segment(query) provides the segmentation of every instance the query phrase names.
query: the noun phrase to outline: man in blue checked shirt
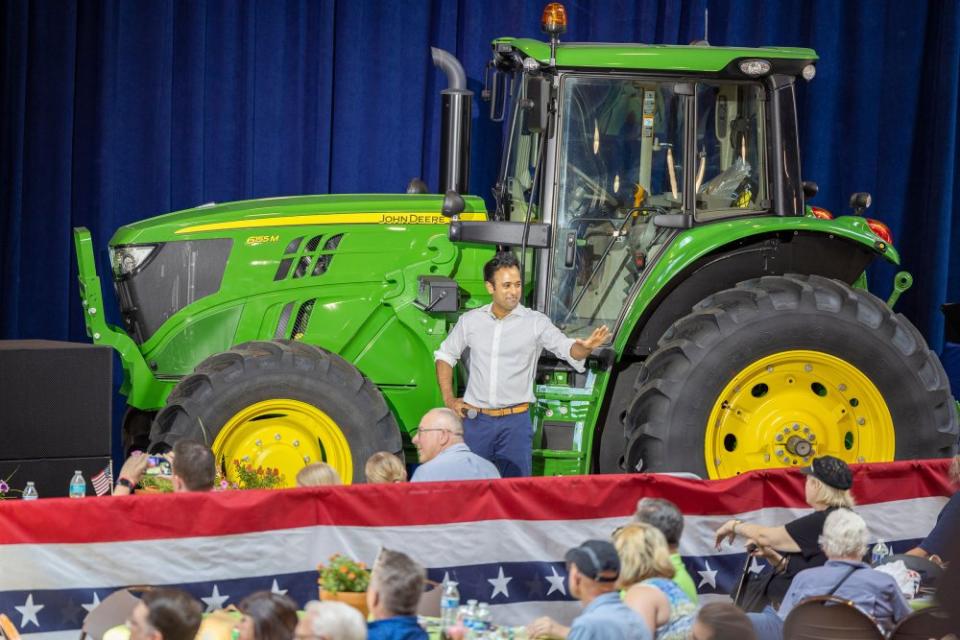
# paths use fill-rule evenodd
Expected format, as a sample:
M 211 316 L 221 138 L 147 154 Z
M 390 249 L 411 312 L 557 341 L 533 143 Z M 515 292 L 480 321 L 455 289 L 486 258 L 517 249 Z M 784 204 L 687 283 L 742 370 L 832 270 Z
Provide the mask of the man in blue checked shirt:
M 534 402 L 533 385 L 537 362 L 543 349 L 547 349 L 579 371 L 584 371 L 584 360 L 596 348 L 607 342 L 611 333 L 605 325 L 598 328 L 586 339 L 567 338 L 543 313 L 521 306 L 522 284 L 518 260 L 511 252 L 499 253 L 484 266 L 484 280 L 493 302 L 463 314 L 435 354 L 437 376 L 445 406 L 464 417 L 464 438 L 470 450 L 494 463 L 503 477 L 527 476 L 531 475 L 533 434 L 529 405 Z M 466 348 L 470 348 L 468 385 L 463 398 L 456 397 L 453 388 L 453 370 Z

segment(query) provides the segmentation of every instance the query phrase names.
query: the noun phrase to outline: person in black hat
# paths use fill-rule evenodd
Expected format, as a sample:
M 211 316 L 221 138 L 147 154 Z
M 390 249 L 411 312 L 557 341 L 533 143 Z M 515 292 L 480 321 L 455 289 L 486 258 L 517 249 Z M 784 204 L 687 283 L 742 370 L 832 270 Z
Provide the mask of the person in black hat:
M 601 540 L 588 540 L 579 546 L 569 550 L 564 557 L 567 563 L 569 594 L 580 601 L 585 608 L 568 629 L 547 617 L 539 618 L 527 626 L 527 633 L 529 638 L 554 638 L 572 640 L 651 640 L 651 634 L 642 618 L 622 602 L 618 589 L 618 582 L 620 575 L 620 559 L 612 542 Z
M 760 611 L 766 603 L 777 608 L 785 595 L 794 576 L 804 569 L 821 566 L 827 561 L 819 545 L 819 540 L 827 515 L 838 508 L 853 509 L 855 503 L 850 491 L 853 483 L 852 471 L 844 461 L 832 456 L 821 456 L 813 460 L 811 465 L 800 470 L 807 476 L 805 488 L 805 500 L 815 511 L 781 526 L 766 526 L 730 519 L 715 531 L 718 550 L 725 539 L 731 544 L 738 535 L 746 538 L 748 544 L 757 547 L 753 554 L 765 558 L 774 570 L 761 577 L 762 583 L 753 585 L 749 600 L 741 605 L 748 611 Z

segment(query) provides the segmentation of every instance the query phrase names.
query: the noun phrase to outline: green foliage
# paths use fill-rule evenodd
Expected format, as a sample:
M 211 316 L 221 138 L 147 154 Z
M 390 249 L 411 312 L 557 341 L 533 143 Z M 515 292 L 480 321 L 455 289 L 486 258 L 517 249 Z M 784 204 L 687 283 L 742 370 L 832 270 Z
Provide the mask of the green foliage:
M 265 468 L 261 466 L 254 468 L 252 464 L 243 465 L 237 460 L 233 460 L 237 479 L 236 487 L 240 489 L 269 489 L 278 488 L 284 486 L 285 476 L 276 468 Z
M 318 565 L 319 578 L 318 582 L 324 590 L 331 592 L 362 592 L 367 590 L 370 579 L 370 571 L 363 562 L 356 562 L 341 554 L 331 555 L 329 565 Z

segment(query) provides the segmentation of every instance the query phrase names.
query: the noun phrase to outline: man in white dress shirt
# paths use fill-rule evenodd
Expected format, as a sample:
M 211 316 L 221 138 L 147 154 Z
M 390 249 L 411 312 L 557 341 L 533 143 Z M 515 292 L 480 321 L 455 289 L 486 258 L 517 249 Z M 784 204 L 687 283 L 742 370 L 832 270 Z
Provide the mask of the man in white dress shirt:
M 484 266 L 484 280 L 493 302 L 464 314 L 435 353 L 437 377 L 445 405 L 464 418 L 464 438 L 470 450 L 494 463 L 504 478 L 531 475 L 533 433 L 529 410 L 530 403 L 535 401 L 532 387 L 541 350 L 547 349 L 579 371 L 584 371 L 584 361 L 589 354 L 608 340 L 610 334 L 606 325 L 596 328 L 587 339 L 569 339 L 543 314 L 520 304 L 522 286 L 518 261 L 512 253 L 499 253 Z M 466 348 L 470 349 L 468 385 L 463 398 L 457 398 L 453 390 L 453 369 Z

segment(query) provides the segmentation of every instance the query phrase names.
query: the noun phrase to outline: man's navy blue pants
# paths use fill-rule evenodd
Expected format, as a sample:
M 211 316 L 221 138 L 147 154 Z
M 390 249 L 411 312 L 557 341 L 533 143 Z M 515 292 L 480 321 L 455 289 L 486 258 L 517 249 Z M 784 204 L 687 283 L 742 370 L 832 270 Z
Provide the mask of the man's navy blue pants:
M 499 470 L 501 477 L 517 477 L 530 476 L 532 469 L 532 450 L 533 430 L 529 410 L 521 413 L 497 417 L 486 415 L 481 413 L 475 418 L 464 419 L 464 440 L 472 452 L 492 462 Z

